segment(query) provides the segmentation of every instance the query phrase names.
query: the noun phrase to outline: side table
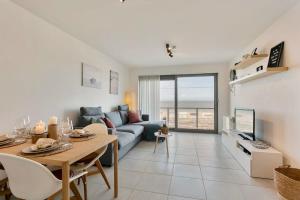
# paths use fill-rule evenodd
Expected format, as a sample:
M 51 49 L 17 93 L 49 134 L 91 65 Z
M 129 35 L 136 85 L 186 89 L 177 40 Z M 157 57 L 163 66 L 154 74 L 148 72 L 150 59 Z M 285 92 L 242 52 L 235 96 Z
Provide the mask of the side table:
M 167 155 L 169 158 L 169 154 L 168 141 L 168 137 L 172 136 L 173 135 L 169 133 L 167 134 L 163 134 L 159 132 L 155 132 L 154 134 L 156 137 L 156 141 L 154 151 L 155 154 L 159 138 L 165 138 L 166 143 Z

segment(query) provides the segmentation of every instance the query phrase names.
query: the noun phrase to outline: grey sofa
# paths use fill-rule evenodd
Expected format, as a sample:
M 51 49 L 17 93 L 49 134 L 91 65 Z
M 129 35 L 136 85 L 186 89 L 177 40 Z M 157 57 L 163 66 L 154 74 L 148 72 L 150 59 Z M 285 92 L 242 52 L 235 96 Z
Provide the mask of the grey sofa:
M 119 159 L 126 155 L 130 150 L 142 140 L 146 140 L 151 141 L 155 140 L 154 132 L 158 131 L 161 128 L 162 124 L 160 121 L 154 122 L 149 122 L 149 115 L 142 115 L 143 121 L 137 123 L 129 124 L 128 115 L 128 110 L 129 110 L 127 105 L 118 106 L 118 110 L 113 112 L 103 113 L 101 107 L 80 107 L 80 115 L 78 125 L 78 127 L 84 127 L 90 124 L 95 123 L 101 123 L 101 117 L 107 117 L 112 121 L 116 127 L 115 129 L 108 129 L 110 134 L 114 134 L 118 136 L 119 150 Z M 109 145 L 106 153 L 102 156 L 100 160 L 103 165 L 107 166 L 111 166 L 113 163 L 113 150 L 112 145 Z

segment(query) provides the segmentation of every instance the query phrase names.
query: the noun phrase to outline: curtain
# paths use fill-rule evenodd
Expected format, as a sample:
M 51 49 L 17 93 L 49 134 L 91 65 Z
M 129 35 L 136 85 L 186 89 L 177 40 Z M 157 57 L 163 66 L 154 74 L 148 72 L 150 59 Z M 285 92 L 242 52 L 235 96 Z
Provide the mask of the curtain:
M 139 79 L 139 107 L 140 111 L 144 114 L 149 114 L 150 121 L 151 120 L 159 120 L 160 118 L 160 76 L 140 76 Z

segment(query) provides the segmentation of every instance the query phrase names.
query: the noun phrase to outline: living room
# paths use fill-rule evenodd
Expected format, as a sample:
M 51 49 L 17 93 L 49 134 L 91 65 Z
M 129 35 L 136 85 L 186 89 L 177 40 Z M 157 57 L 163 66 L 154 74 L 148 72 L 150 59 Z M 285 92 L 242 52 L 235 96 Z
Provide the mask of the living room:
M 241 0 L 218 1 L 178 0 L 173 1 L 103 0 L 0 0 L 0 63 L 1 67 L 0 144 L 0 199 L 125 199 L 129 200 L 150 199 L 187 200 L 245 200 L 252 199 L 265 200 L 282 199 L 295 200 L 300 199 L 300 164 L 298 124 L 300 107 L 297 84 L 300 79 L 298 50 L 300 43 L 299 35 L 300 3 L 296 0 L 270 0 L 245 2 Z

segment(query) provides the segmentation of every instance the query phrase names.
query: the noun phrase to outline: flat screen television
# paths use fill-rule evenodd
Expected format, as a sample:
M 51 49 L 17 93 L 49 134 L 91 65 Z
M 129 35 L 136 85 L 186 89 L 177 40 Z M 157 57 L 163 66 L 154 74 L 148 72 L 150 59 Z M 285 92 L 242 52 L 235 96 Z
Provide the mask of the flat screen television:
M 241 132 L 243 136 L 251 140 L 255 141 L 255 111 L 254 109 L 236 108 L 235 111 L 235 129 L 239 132 Z

